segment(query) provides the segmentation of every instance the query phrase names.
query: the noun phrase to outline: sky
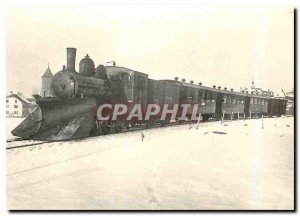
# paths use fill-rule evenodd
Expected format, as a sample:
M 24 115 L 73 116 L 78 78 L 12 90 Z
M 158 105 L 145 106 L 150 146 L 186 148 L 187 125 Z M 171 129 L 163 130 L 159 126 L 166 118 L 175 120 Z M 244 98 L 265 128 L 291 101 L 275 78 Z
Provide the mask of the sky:
M 87 53 L 94 60 L 96 66 L 114 60 L 118 65 L 149 74 L 151 79 L 171 79 L 175 77 L 184 78 L 188 81 L 192 80 L 196 83 L 200 82 L 209 87 L 215 85 L 234 89 L 239 91 L 240 87 L 250 86 L 253 79 L 256 86 L 277 91 L 283 90 L 290 91 L 294 85 L 294 12 L 292 7 L 218 7 L 200 6 L 196 4 L 178 4 L 170 5 L 146 4 L 142 5 L 132 4 L 109 4 L 62 4 L 9 6 L 6 10 L 6 43 L 7 91 L 21 92 L 28 96 L 33 92 L 38 92 L 41 84 L 41 77 L 47 68 L 48 63 L 53 74 L 62 69 L 62 65 L 66 65 L 66 47 L 77 47 L 76 70 L 80 61 Z

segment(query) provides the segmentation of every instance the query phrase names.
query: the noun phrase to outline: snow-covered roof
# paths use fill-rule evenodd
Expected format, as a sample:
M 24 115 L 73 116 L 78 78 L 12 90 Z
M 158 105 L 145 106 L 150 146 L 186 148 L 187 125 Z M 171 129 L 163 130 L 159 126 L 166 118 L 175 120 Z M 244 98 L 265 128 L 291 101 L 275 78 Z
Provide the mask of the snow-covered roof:
M 284 93 L 281 91 L 274 91 L 274 97 L 285 97 Z
M 30 103 L 25 97 L 18 94 L 11 94 L 8 96 L 6 97 L 9 98 L 13 97 L 19 100 L 23 103 L 29 104 Z

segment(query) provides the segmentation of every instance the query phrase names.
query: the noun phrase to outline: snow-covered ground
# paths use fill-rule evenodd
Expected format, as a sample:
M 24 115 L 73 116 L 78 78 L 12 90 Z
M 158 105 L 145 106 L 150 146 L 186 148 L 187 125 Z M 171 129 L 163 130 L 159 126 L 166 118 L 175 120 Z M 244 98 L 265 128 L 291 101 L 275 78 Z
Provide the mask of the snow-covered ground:
M 243 120 L 231 122 L 226 122 L 222 125 L 218 122 L 203 123 L 197 130 L 186 125 L 147 130 L 143 131 L 145 139 L 141 142 L 141 131 L 96 137 L 75 141 L 49 143 L 39 146 L 7 150 L 7 203 L 9 209 L 294 209 L 294 196 L 294 118 L 273 118 L 264 120 L 264 130 L 260 120 Z

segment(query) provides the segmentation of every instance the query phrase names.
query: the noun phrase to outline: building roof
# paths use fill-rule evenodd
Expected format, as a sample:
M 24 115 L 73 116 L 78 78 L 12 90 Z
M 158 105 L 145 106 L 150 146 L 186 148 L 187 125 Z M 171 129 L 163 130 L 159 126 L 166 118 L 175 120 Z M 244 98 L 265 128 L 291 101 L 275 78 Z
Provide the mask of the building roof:
M 18 99 L 19 100 L 23 103 L 28 104 L 30 103 L 26 98 L 20 95 L 16 94 L 11 94 L 6 97 L 8 98 L 13 97 Z
M 30 102 L 35 102 L 36 100 L 32 98 L 28 98 L 26 99 Z
M 48 67 L 42 77 L 51 77 L 52 79 L 53 75 L 49 67 L 49 63 L 48 66 Z

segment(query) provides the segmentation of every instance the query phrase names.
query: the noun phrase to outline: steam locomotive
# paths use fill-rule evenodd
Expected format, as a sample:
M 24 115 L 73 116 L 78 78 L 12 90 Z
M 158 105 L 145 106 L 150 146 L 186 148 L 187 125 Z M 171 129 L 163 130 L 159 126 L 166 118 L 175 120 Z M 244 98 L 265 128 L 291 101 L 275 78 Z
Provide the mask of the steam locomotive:
M 128 108 L 127 114 L 136 104 L 140 104 L 144 116 L 148 104 L 156 104 L 161 107 L 165 105 L 172 107 L 176 104 L 188 104 L 191 106 L 185 110 L 186 117 L 186 121 L 190 121 L 193 114 L 200 115 L 202 121 L 206 121 L 210 118 L 216 119 L 229 117 L 234 118 L 240 116 L 246 118 L 253 118 L 261 115 L 270 116 L 280 116 L 285 113 L 286 107 L 286 100 L 277 98 L 258 95 L 246 92 L 235 92 L 231 89 L 224 88 L 213 86 L 212 88 L 204 86 L 200 83 L 197 85 L 192 82 L 188 83 L 183 78 L 180 82 L 177 77 L 173 80 L 159 80 L 149 79 L 148 74 L 115 65 L 111 66 L 98 65 L 96 68 L 93 60 L 87 55 L 79 62 L 79 73 L 75 71 L 76 52 L 76 48 L 67 48 L 67 66 L 53 76 L 51 83 L 51 90 L 53 97 L 49 97 L 45 98 L 41 97 L 36 99 L 38 105 L 26 119 L 12 131 L 12 134 L 19 137 L 36 140 L 64 140 L 73 139 L 103 134 L 107 134 L 114 130 L 118 132 L 123 128 L 130 128 L 138 126 L 143 126 L 150 127 L 157 124 L 166 125 L 170 123 L 172 119 L 169 114 L 165 120 L 160 119 L 161 112 L 153 116 L 147 121 L 136 118 L 129 120 L 121 116 L 114 120 L 110 118 L 106 120 L 99 120 L 97 113 L 99 107 L 103 104 L 125 104 Z M 175 120 L 180 123 L 179 118 L 182 114 L 183 110 L 181 107 L 177 112 Z M 101 111 L 107 115 L 111 114 L 109 110 L 105 109 Z M 197 106 L 196 114 L 191 107 Z

